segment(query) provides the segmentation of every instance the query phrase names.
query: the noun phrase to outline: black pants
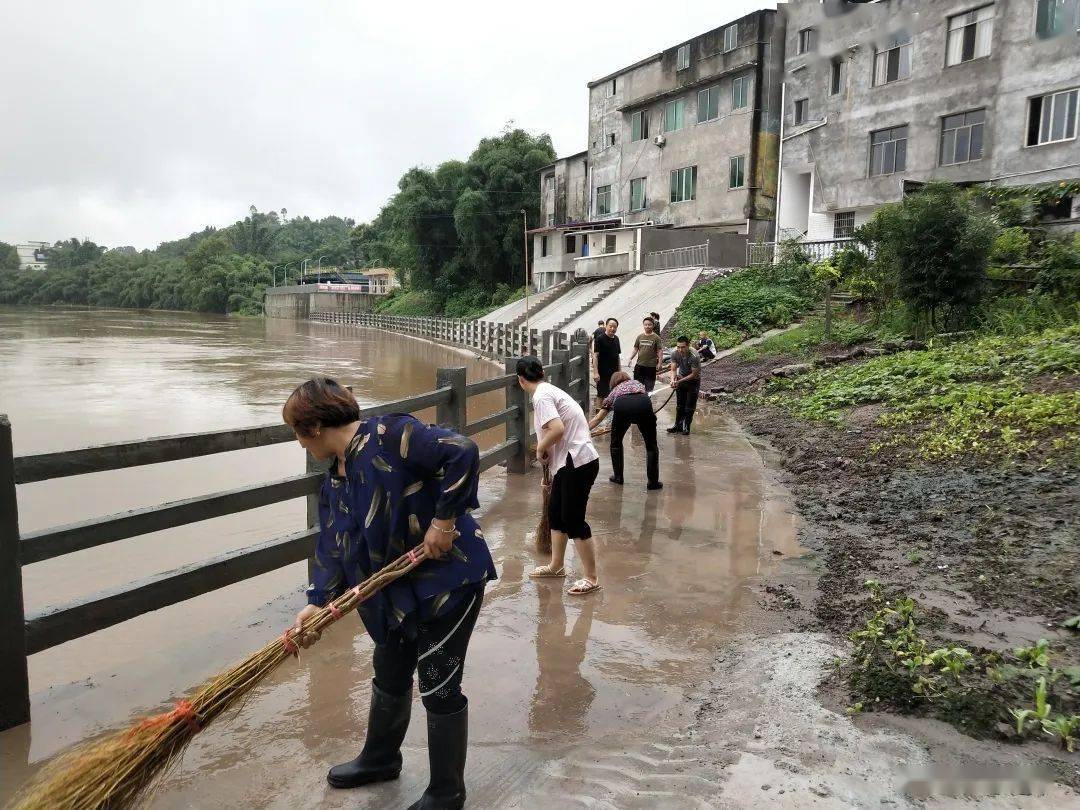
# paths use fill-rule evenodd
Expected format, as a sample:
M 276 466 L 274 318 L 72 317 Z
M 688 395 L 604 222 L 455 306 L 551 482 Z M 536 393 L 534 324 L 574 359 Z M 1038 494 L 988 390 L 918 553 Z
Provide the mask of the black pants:
M 460 689 L 467 649 L 483 597 L 483 585 L 465 587 L 460 602 L 446 614 L 418 624 L 415 638 L 409 639 L 404 631 L 392 633 L 386 644 L 376 644 L 373 656 L 374 682 L 380 689 L 397 697 L 411 692 L 413 672 L 418 672 L 420 694 L 425 708 L 433 714 L 454 714 L 468 704 Z
M 620 369 L 616 368 L 598 368 L 598 372 L 599 379 L 596 384 L 597 394 L 597 398 L 601 401 L 607 397 L 610 392 L 610 380 L 612 375 Z
M 559 469 L 552 482 L 548 511 L 549 524 L 552 531 L 564 532 L 571 539 L 588 539 L 592 537 L 591 528 L 585 519 L 589 494 L 599 471 L 599 460 L 596 459 L 576 469 L 568 453 L 565 466 Z
M 696 381 L 692 383 L 681 383 L 676 386 L 676 426 L 684 430 L 689 430 L 697 404 L 700 387 L 700 383 Z
M 613 406 L 613 420 L 610 447 L 613 475 L 621 480 L 623 476 L 624 463 L 623 438 L 631 425 L 636 425 L 644 441 L 646 449 L 646 467 L 648 483 L 653 485 L 659 481 L 659 453 L 656 432 L 656 417 L 652 409 L 651 401 L 647 394 L 629 394 L 617 397 Z
M 634 380 L 643 384 L 646 390 L 650 392 L 654 390 L 657 373 L 657 368 L 639 365 L 635 365 L 634 372 Z

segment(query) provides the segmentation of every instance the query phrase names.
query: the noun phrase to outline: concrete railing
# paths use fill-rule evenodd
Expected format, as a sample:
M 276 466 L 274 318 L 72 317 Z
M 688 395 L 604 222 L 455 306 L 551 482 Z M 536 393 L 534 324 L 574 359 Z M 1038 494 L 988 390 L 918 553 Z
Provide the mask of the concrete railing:
M 544 362 L 551 362 L 552 351 L 560 349 L 570 350 L 570 335 L 554 330 L 526 329 L 496 322 L 430 317 L 398 316 L 369 313 L 342 313 L 320 312 L 310 314 L 309 320 L 328 323 L 347 324 L 389 330 L 468 348 L 494 360 L 530 355 L 538 357 Z
M 16 485 L 159 463 L 295 441 L 292 429 L 284 424 L 165 437 L 28 456 L 13 456 L 12 427 L 6 415 L 0 415 L 0 731 L 26 722 L 30 719 L 28 656 L 153 611 L 292 564 L 312 558 L 318 531 L 318 492 L 324 471 L 309 455 L 306 472 L 273 481 L 22 534 L 19 530 Z M 297 498 L 307 498 L 307 528 L 66 604 L 51 606 L 27 617 L 22 592 L 22 567 L 90 548 Z M 509 472 L 524 472 L 528 466 L 529 421 L 527 396 L 516 382 L 513 359 L 509 359 L 503 376 L 466 384 L 466 368 L 438 368 L 433 391 L 361 409 L 361 417 L 436 409 L 436 422 L 468 437 L 505 424 L 507 438 L 480 454 L 481 471 L 505 462 Z M 588 413 L 589 397 L 587 343 L 578 343 L 569 349 L 552 349 L 553 361 L 544 368 L 551 382 L 572 394 Z M 505 408 L 471 422 L 466 418 L 470 397 L 501 390 L 505 392 Z M 424 327 L 433 330 L 449 328 L 432 323 Z
M 627 274 L 634 271 L 634 254 L 630 252 L 620 252 L 575 258 L 574 263 L 574 273 L 576 280 L 588 279 Z
M 860 250 L 865 252 L 865 248 L 861 244 L 850 238 L 799 241 L 797 246 L 810 262 L 816 262 L 830 259 L 840 251 L 849 246 L 853 246 Z M 784 243 L 769 242 L 747 243 L 747 266 L 757 266 L 775 263 L 778 247 Z

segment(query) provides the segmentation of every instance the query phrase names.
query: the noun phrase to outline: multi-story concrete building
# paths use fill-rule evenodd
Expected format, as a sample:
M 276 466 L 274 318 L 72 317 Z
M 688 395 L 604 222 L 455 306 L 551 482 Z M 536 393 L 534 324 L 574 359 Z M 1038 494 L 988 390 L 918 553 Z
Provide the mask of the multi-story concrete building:
M 900 0 L 857 4 L 840 0 L 793 0 L 782 7 L 787 20 L 780 200 L 777 225 L 780 236 L 798 236 L 807 241 L 847 238 L 883 204 L 901 199 L 907 187 L 934 179 L 966 184 L 1032 185 L 1080 178 L 1080 141 L 1077 137 L 1080 78 L 1080 4 L 1074 0 Z M 1080 219 L 1080 201 L 1071 201 L 1052 214 L 1063 224 Z
M 15 245 L 19 261 L 19 270 L 43 270 L 47 269 L 46 252 L 50 243 L 38 241 L 32 241 Z
M 541 290 L 567 279 L 623 274 L 646 268 L 648 254 L 674 250 L 685 251 L 685 261 L 696 261 L 704 251 L 710 264 L 729 264 L 737 258 L 739 240 L 722 240 L 724 233 L 771 239 L 776 196 L 784 33 L 783 18 L 773 10 L 760 10 L 667 49 L 589 83 L 589 146 L 586 151 L 560 160 L 541 170 L 541 223 L 532 232 L 535 285 Z

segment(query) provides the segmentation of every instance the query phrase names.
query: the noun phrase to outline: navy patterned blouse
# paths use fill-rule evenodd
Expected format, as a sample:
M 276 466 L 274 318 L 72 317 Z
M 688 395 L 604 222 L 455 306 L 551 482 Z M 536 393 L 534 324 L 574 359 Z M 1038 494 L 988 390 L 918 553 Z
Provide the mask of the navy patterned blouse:
M 491 554 L 471 510 L 478 507 L 479 452 L 475 442 L 444 428 L 424 424 L 411 415 L 393 414 L 362 421 L 346 453 L 344 477 L 336 474 L 336 464 L 327 475 L 320 492 L 320 531 L 317 541 L 313 582 L 308 590 L 308 602 L 321 607 L 421 543 L 433 519 L 455 519 L 460 535 L 444 560 L 426 560 L 405 577 L 391 583 L 358 607 L 360 616 L 375 643 L 385 643 L 391 631 L 415 632 L 415 622 L 446 613 L 484 581 L 497 579 Z

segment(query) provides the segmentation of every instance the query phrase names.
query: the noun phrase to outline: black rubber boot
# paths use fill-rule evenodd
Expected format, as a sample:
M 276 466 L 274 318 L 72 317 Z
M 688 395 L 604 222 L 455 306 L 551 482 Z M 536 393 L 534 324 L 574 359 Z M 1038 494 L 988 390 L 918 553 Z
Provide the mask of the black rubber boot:
M 693 420 L 694 412 L 692 411 L 687 413 L 682 424 L 682 429 L 681 431 L 682 435 L 690 435 L 690 427 Z
M 659 481 L 659 449 L 655 448 L 646 451 L 646 464 L 648 487 L 650 489 L 658 489 L 662 486 Z
M 611 462 L 613 475 L 609 478 L 610 482 L 620 485 L 624 483 L 623 479 L 624 459 L 624 450 L 621 443 L 612 442 L 610 449 Z
M 439 715 L 428 712 L 428 747 L 430 774 L 429 784 L 420 800 L 410 806 L 408 810 L 459 810 L 464 806 L 466 795 L 464 776 L 468 737 L 468 704 L 457 713 L 446 715 Z
M 357 787 L 368 784 L 397 779 L 401 771 L 402 761 L 400 749 L 410 721 L 412 693 L 400 697 L 388 694 L 372 683 L 372 690 L 367 731 L 364 747 L 357 759 L 332 767 L 326 776 L 329 786 L 340 789 Z

